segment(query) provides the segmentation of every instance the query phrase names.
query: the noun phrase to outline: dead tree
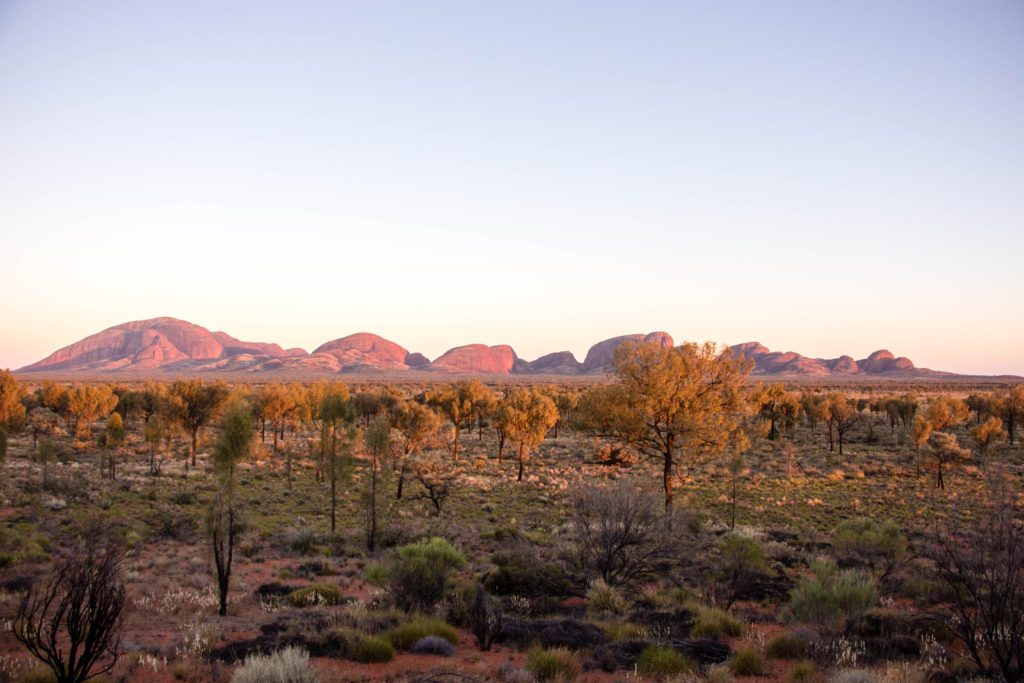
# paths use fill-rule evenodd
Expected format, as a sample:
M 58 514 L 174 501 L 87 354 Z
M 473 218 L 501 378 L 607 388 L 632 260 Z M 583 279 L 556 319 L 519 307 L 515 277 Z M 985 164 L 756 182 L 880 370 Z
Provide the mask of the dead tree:
M 479 648 L 483 651 L 489 651 L 494 643 L 501 634 L 504 626 L 503 613 L 496 601 L 487 595 L 482 583 L 478 583 L 474 599 L 469 612 L 469 623 Z
M 1024 523 L 1015 509 L 1012 496 L 1001 482 L 990 486 L 990 496 L 983 511 L 975 515 L 960 515 L 958 519 L 943 526 L 938 522 L 922 554 L 930 561 L 930 577 L 942 588 L 944 608 L 942 615 L 950 631 L 963 645 L 968 655 L 983 674 L 997 680 L 1016 681 L 1024 679 Z
M 226 617 L 230 578 L 232 570 L 234 549 L 242 529 L 241 516 L 229 491 L 217 494 L 211 505 L 207 522 L 207 526 L 212 548 L 217 579 L 219 602 L 218 614 Z
M 111 671 L 119 656 L 125 599 L 125 589 L 121 574 L 122 552 L 113 546 L 90 548 L 83 555 L 74 557 L 56 566 L 46 578 L 36 582 L 24 595 L 13 623 L 13 635 L 31 653 L 52 671 L 57 683 L 80 683 Z

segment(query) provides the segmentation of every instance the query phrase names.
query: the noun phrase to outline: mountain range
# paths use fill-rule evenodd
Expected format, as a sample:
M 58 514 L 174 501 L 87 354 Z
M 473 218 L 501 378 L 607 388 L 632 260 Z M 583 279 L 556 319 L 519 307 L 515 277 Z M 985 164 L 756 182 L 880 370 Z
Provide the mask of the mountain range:
M 211 373 L 297 376 L 418 371 L 458 374 L 499 375 L 601 375 L 609 372 L 617 346 L 628 341 L 653 341 L 670 348 L 675 342 L 667 332 L 623 335 L 595 343 L 580 363 L 570 351 L 550 353 L 531 361 L 520 358 L 509 345 L 472 344 L 455 347 L 433 360 L 374 334 L 362 332 L 326 342 L 310 353 L 300 348 L 285 349 L 275 343 L 249 342 L 175 318 L 164 317 L 119 324 L 60 349 L 37 362 L 20 369 L 19 373 L 141 375 Z M 953 378 L 962 376 L 915 367 L 911 360 L 880 349 L 861 361 L 845 355 L 832 359 L 810 358 L 797 353 L 772 351 L 756 341 L 732 346 L 732 351 L 753 361 L 755 375 L 802 378 Z

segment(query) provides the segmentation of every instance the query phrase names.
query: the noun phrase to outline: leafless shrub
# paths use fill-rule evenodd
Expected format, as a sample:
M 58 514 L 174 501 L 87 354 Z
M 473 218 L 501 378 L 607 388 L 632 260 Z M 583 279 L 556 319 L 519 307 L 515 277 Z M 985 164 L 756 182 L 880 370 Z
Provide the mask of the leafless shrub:
M 502 611 L 494 599 L 488 596 L 482 584 L 477 584 L 474 601 L 468 613 L 469 625 L 477 641 L 479 648 L 484 651 L 490 650 L 491 646 L 500 635 L 502 631 L 504 623 Z
M 941 588 L 945 608 L 943 616 L 948 628 L 963 645 L 970 658 L 985 675 L 1008 681 L 1021 680 L 1024 676 L 1024 531 L 1012 497 L 1002 482 L 993 479 L 990 483 L 985 507 L 979 514 L 956 514 L 951 521 L 934 529 L 923 553 L 930 562 L 930 575 Z
M 58 683 L 78 683 L 111 671 L 119 656 L 125 599 L 125 589 L 121 574 L 122 553 L 114 545 L 101 548 L 91 547 L 81 555 L 73 557 L 55 567 L 48 576 L 33 585 L 23 597 L 13 624 L 13 633 L 31 654 L 51 669 Z
M 624 586 L 659 574 L 670 568 L 675 561 L 686 526 L 682 521 L 669 519 L 652 502 L 652 497 L 644 495 L 626 484 L 621 483 L 602 487 L 587 487 L 574 498 L 573 532 L 577 560 L 584 573 L 599 576 L 608 586 Z

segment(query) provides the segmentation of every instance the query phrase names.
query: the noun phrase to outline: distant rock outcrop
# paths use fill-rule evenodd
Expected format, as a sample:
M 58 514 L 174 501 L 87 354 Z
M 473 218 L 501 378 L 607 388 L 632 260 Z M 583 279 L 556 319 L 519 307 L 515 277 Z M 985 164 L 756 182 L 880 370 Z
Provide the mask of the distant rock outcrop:
M 130 367 L 148 369 L 183 360 L 209 360 L 221 357 L 224 353 L 224 346 L 209 330 L 190 323 L 172 318 L 165 317 L 126 323 L 109 328 L 56 351 L 42 360 L 22 369 L 26 371 L 41 370 L 90 369 L 94 370 L 119 369 Z
M 430 371 L 458 374 L 500 375 L 521 374 L 563 376 L 611 372 L 615 351 L 624 342 L 654 342 L 667 349 L 675 346 L 672 337 L 665 332 L 626 335 L 604 340 L 592 346 L 581 364 L 570 351 L 550 353 L 531 361 L 521 360 L 510 346 L 474 344 L 453 348 L 433 361 L 375 334 L 361 332 L 327 342 L 308 354 L 302 349 L 284 349 L 276 343 L 249 342 L 178 319 L 164 317 L 119 324 L 63 348 L 17 372 L 32 373 L 97 373 L 135 375 L 210 373 L 254 375 L 264 373 L 271 377 L 312 377 L 344 373 Z M 857 362 L 849 354 L 830 359 L 811 358 L 792 351 L 776 352 L 756 341 L 730 346 L 731 352 L 754 362 L 753 375 L 786 378 L 874 378 L 947 379 L 959 376 L 915 367 L 909 359 L 882 349 Z M 999 375 L 1000 380 L 1013 381 L 1020 378 Z
M 430 365 L 430 360 L 421 353 L 415 352 L 409 354 L 406 358 L 406 365 L 413 369 L 424 368 Z
M 646 342 L 657 341 L 662 347 L 669 348 L 674 347 L 674 342 L 671 336 L 665 332 L 652 332 L 646 335 L 640 334 L 633 334 L 616 337 L 599 342 L 590 348 L 583 362 L 582 368 L 583 372 L 593 372 L 605 370 L 610 367 L 614 358 L 615 350 L 622 344 L 626 342 Z
M 860 371 L 860 367 L 852 357 L 844 354 L 843 356 L 828 362 L 827 365 L 832 372 L 842 374 L 855 374 Z
M 580 374 L 582 366 L 571 352 L 563 351 L 544 355 L 531 362 L 518 358 L 512 372 L 526 374 Z
M 471 344 L 451 349 L 432 362 L 430 367 L 433 369 L 459 373 L 490 374 L 509 374 L 518 358 L 512 348 L 506 345 L 488 346 L 481 344 Z
M 406 363 L 409 353 L 404 347 L 374 334 L 362 332 L 346 336 L 326 343 L 314 350 L 314 354 L 328 354 L 336 357 L 342 368 L 350 371 L 354 366 L 369 369 L 403 369 L 408 367 Z
M 878 350 L 871 354 L 868 358 L 858 361 L 857 364 L 861 371 L 871 374 L 879 374 L 891 372 L 911 370 L 914 369 L 914 364 L 906 357 L 895 357 L 889 350 Z
M 224 350 L 224 354 L 231 356 L 237 356 L 243 354 L 249 354 L 264 355 L 274 358 L 304 356 L 308 355 L 306 351 L 300 348 L 295 348 L 286 350 L 275 343 L 247 342 L 239 340 L 224 332 L 212 332 L 213 336 L 220 342 Z
M 823 359 L 809 358 L 793 352 L 773 352 L 758 342 L 748 342 L 730 347 L 734 353 L 744 356 L 755 363 L 754 374 L 767 375 L 792 375 L 815 376 L 841 375 L 846 376 L 863 374 L 879 376 L 881 375 L 906 374 L 916 369 L 911 361 L 904 357 L 896 358 L 889 351 L 883 350 L 874 352 L 866 359 L 855 361 L 849 354 L 832 359 Z M 919 374 L 937 374 L 932 371 L 922 370 Z

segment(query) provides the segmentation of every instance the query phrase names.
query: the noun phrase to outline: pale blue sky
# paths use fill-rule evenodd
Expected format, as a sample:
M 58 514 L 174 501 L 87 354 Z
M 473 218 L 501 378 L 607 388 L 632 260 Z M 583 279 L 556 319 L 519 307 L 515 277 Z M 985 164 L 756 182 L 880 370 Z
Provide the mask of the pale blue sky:
M 826 357 L 847 353 L 861 358 L 882 345 L 924 366 L 968 372 L 1024 372 L 1024 2 L 882 2 L 183 2 L 0 0 L 0 247 L 4 269 L 0 316 L 0 367 L 24 365 L 67 343 L 121 321 L 168 314 L 243 337 L 308 348 L 358 330 L 374 331 L 432 357 L 462 342 L 511 343 L 524 358 L 567 348 L 581 356 L 592 342 L 618 334 L 664 328 L 679 340 L 760 341 L 773 348 Z

